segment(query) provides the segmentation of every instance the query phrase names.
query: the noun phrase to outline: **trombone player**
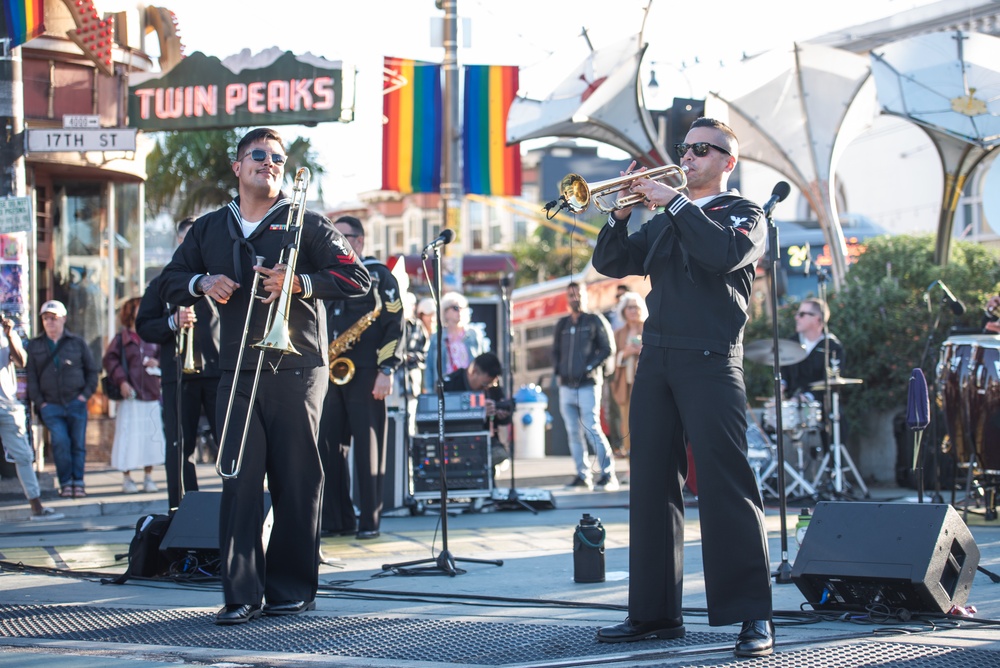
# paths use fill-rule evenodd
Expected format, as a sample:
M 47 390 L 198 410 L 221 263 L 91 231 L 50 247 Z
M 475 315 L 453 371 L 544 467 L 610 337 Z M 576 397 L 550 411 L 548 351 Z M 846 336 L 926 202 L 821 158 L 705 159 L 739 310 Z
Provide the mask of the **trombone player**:
M 264 615 L 293 615 L 314 609 L 318 582 L 321 487 L 324 480 L 316 443 L 322 404 L 327 387 L 325 300 L 359 298 L 369 290 L 370 276 L 346 241 L 326 217 L 304 210 L 305 188 L 299 188 L 299 176 L 291 199 L 281 191 L 287 154 L 281 136 L 273 129 L 260 128 L 249 131 L 237 145 L 232 167 L 238 182 L 238 197 L 225 206 L 198 219 L 162 273 L 160 297 L 171 304 L 190 305 L 205 295 L 216 302 L 219 310 L 222 371 L 217 412 L 223 434 L 219 461 L 238 461 L 237 468 L 224 475 L 219 521 L 221 576 L 225 603 L 214 619 L 218 625 L 243 624 Z M 261 543 L 265 514 L 263 487 L 266 474 L 271 495 L 274 524 L 266 552 Z M 286 330 L 289 341 L 283 349 L 262 347 L 274 330 Z M 293 226 L 293 213 L 302 214 Z
M 169 506 L 171 513 L 179 506 L 184 493 L 198 490 L 196 467 L 192 459 L 197 443 L 197 430 L 202 412 L 206 415 L 215 443 L 219 441 L 216 411 L 217 392 L 221 373 L 219 366 L 219 319 L 215 303 L 209 299 L 199 299 L 193 307 L 176 307 L 163 301 L 159 296 L 160 276 L 152 280 L 143 296 L 136 319 L 136 329 L 143 340 L 160 344 L 160 357 L 163 423 L 166 445 L 166 468 Z M 177 244 L 181 243 L 196 219 L 189 216 L 177 224 Z

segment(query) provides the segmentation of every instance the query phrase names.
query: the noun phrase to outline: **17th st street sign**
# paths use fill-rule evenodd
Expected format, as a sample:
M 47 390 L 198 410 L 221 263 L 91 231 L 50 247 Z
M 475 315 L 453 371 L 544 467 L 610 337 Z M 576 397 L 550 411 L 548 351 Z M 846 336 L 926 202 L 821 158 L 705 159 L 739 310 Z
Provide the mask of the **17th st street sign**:
M 28 153 L 47 152 L 123 151 L 136 151 L 136 130 L 129 128 L 58 128 L 56 129 L 39 129 L 27 131 L 27 149 Z
M 253 56 L 248 50 L 223 60 L 197 52 L 189 55 L 171 70 L 157 78 L 134 74 L 129 90 L 129 126 L 149 131 L 269 126 L 288 124 L 315 124 L 321 122 L 353 120 L 353 71 L 345 78 L 341 63 L 308 54 L 301 56 L 271 48 Z

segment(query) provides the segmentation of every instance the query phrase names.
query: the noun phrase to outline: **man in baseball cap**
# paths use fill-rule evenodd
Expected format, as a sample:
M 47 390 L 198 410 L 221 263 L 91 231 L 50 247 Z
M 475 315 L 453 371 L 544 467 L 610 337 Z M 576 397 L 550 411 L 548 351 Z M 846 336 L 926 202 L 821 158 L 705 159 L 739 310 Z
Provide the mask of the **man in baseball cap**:
M 40 310 L 40 314 L 51 313 L 55 314 L 58 317 L 66 317 L 67 313 L 67 309 L 63 303 L 57 300 L 49 300 L 43 304 Z
M 26 372 L 28 396 L 50 433 L 52 450 L 60 487 L 59 496 L 65 498 L 80 498 L 86 496 L 84 480 L 87 413 L 87 401 L 97 388 L 99 367 L 93 358 L 88 345 L 83 339 L 65 328 L 67 309 L 61 301 L 51 300 L 44 303 L 40 310 L 43 331 L 28 342 Z

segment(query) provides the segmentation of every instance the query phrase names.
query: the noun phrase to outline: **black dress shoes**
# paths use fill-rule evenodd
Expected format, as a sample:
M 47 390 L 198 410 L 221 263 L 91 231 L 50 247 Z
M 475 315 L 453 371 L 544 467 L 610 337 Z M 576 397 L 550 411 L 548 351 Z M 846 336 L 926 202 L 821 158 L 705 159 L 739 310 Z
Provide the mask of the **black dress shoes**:
M 263 613 L 266 615 L 296 615 L 308 611 L 315 610 L 315 601 L 282 601 L 284 602 L 266 603 L 263 607 Z
M 356 539 L 374 539 L 380 537 L 380 532 L 377 530 L 365 530 L 361 531 L 358 531 L 356 535 Z
M 773 622 L 769 620 L 751 620 L 743 623 L 735 648 L 735 655 L 739 657 L 758 657 L 772 655 L 774 644 L 774 629 Z
M 234 625 L 246 623 L 261 616 L 262 610 L 260 604 L 227 604 L 217 613 L 215 623 L 218 625 Z
M 685 628 L 681 622 L 670 620 L 657 620 L 645 622 L 632 621 L 629 617 L 624 622 L 617 625 L 600 628 L 597 633 L 597 641 L 609 643 L 622 642 L 629 642 L 652 638 L 669 639 L 683 638 L 685 634 Z

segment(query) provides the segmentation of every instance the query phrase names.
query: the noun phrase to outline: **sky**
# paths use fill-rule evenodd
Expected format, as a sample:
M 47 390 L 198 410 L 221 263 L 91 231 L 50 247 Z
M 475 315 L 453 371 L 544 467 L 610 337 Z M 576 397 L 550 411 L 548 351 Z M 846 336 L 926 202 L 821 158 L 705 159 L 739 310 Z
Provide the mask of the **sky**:
M 459 64 L 520 65 L 521 95 L 542 100 L 589 52 L 587 38 L 597 49 L 620 41 L 642 30 L 649 45 L 643 68 L 655 68 L 659 87 L 646 103 L 653 108 L 667 108 L 673 96 L 703 98 L 716 80 L 743 57 L 925 5 L 930 0 L 775 0 L 695 2 L 683 3 L 667 0 L 575 0 L 569 3 L 546 0 L 457 0 L 458 16 L 468 20 L 470 46 L 459 49 Z M 384 55 L 440 62 L 444 49 L 431 45 L 431 22 L 444 16 L 431 0 L 367 0 L 361 3 L 332 0 L 287 5 L 263 0 L 164 0 L 162 4 L 175 12 L 186 53 L 200 52 L 222 58 L 249 48 L 253 53 L 275 46 L 299 54 L 310 52 L 357 68 L 355 122 L 328 123 L 312 129 L 289 125 L 284 134 L 309 136 L 327 173 L 322 184 L 326 204 L 357 200 L 357 193 L 381 187 L 381 68 Z M 624 159 L 624 154 L 607 151 L 608 156 Z

